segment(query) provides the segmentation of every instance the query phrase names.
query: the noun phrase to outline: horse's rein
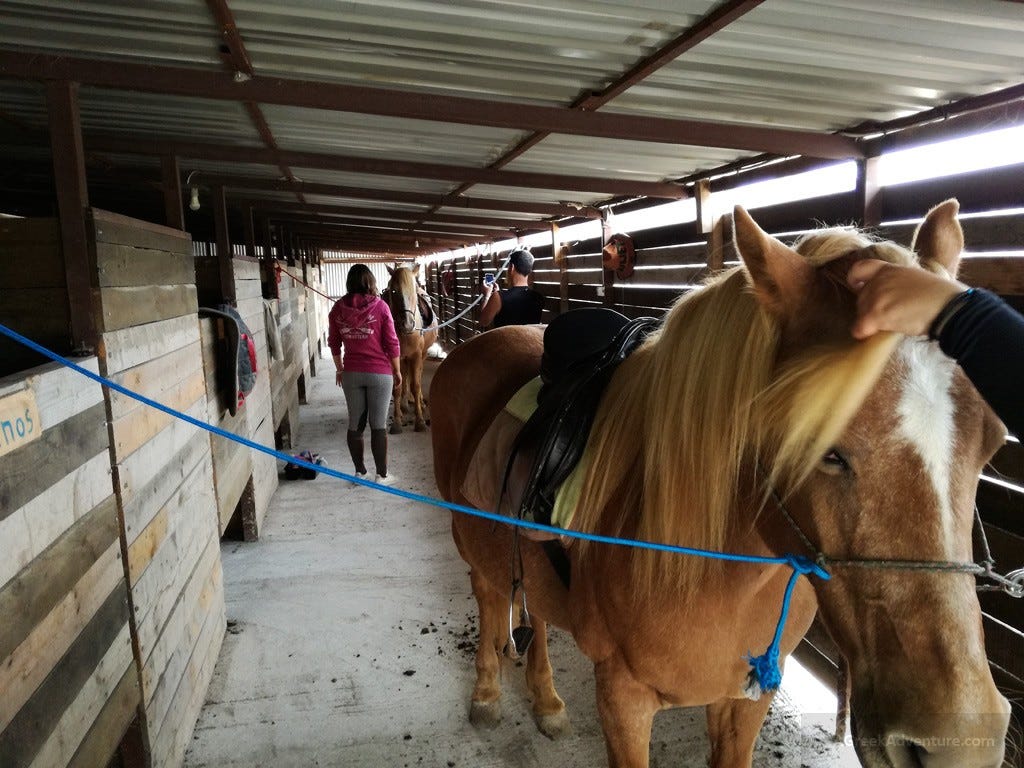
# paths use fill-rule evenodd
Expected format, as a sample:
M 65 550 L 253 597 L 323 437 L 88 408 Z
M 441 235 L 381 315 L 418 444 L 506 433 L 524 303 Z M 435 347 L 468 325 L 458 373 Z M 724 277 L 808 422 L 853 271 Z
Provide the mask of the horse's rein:
M 1001 591 L 1014 598 L 1024 598 L 1024 568 L 1012 570 L 1003 575 L 997 572 L 978 509 L 975 504 L 974 529 L 978 532 L 983 551 L 982 562 L 925 561 L 894 559 L 844 558 L 829 558 L 817 548 L 791 515 L 776 489 L 772 486 L 770 493 L 778 509 L 809 551 L 813 554 L 815 563 L 828 573 L 830 566 L 875 569 L 956 573 L 967 573 L 979 578 L 988 579 L 992 584 L 976 584 L 977 591 Z

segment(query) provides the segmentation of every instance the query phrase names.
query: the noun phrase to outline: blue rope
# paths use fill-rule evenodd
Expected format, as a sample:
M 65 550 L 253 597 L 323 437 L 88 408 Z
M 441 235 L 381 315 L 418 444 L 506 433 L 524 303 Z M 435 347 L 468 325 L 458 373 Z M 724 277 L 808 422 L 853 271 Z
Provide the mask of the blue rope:
M 33 341 L 0 323 L 0 333 L 53 361 L 65 366 L 105 387 L 213 434 L 238 443 L 279 460 L 361 486 L 369 487 L 396 496 L 503 524 L 604 544 L 616 545 L 735 562 L 789 565 L 793 570 L 786 589 L 774 637 L 765 654 L 758 657 L 747 657 L 752 667 L 752 674 L 765 692 L 775 690 L 781 681 L 781 673 L 778 666 L 781 640 L 795 582 L 800 575 L 814 575 L 827 581 L 831 575 L 820 566 L 807 558 L 791 555 L 776 557 L 721 552 L 641 540 L 634 540 L 560 528 L 489 512 L 400 489 L 386 486 L 287 454 L 222 429 L 146 397 L 87 369 Z

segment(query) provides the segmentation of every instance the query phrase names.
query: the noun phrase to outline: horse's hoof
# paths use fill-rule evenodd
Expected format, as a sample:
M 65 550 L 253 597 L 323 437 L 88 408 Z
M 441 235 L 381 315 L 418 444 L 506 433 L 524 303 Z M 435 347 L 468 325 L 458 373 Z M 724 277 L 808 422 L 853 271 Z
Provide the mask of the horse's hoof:
M 546 715 L 535 715 L 535 720 L 538 730 L 547 737 L 553 740 L 562 738 L 570 734 L 572 729 L 569 719 L 564 709 L 557 713 Z
M 418 422 L 415 426 L 415 432 L 423 432 L 427 430 L 427 425 L 423 422 Z
M 396 420 L 392 425 L 389 431 L 392 435 L 402 434 L 403 430 L 401 424 Z
M 502 717 L 500 699 L 492 702 L 483 702 L 471 701 L 470 721 L 474 726 L 482 728 L 495 728 L 500 722 Z

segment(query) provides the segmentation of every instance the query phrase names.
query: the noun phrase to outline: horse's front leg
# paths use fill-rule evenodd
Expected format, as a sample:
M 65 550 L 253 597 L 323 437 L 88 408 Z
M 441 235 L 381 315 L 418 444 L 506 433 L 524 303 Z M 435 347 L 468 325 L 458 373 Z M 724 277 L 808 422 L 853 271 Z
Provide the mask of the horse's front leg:
M 555 689 L 548 651 L 547 623 L 533 615 L 530 621 L 535 633 L 527 654 L 526 677 L 533 700 L 532 706 L 534 718 L 538 728 L 545 736 L 554 739 L 568 734 L 571 729 L 564 703 Z
M 605 738 L 609 768 L 648 768 L 651 732 L 654 715 L 663 707 L 656 691 L 649 686 L 635 679 L 622 659 L 615 655 L 595 665 L 598 710 Z
M 422 386 L 422 375 L 425 352 L 421 351 L 416 363 L 411 366 L 411 388 L 415 412 L 415 431 L 420 432 L 425 431 L 427 427 L 423 411 Z
M 479 624 L 479 639 L 475 663 L 477 676 L 471 700 L 470 720 L 475 726 L 494 727 L 501 721 L 501 659 L 508 632 L 507 627 L 508 618 L 506 598 L 497 592 L 473 569 L 470 574 L 473 591 L 478 604 Z
M 402 371 L 403 381 L 403 385 L 398 391 L 393 393 L 393 417 L 390 432 L 392 434 L 400 434 L 403 432 L 402 423 L 402 394 L 405 384 L 405 373 L 403 369 L 405 365 L 403 360 L 400 360 L 400 371 Z
M 751 768 L 755 743 L 762 727 L 773 697 L 769 694 L 764 694 L 756 701 L 745 699 L 727 699 L 707 705 L 706 712 L 708 733 L 711 749 L 709 768 Z

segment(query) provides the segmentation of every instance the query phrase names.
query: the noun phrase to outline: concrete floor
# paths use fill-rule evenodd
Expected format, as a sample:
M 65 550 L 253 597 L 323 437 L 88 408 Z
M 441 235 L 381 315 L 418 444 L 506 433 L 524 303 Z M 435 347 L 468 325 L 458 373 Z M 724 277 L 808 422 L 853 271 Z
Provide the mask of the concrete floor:
M 190 768 L 345 766 L 352 768 L 386 766 L 448 768 L 468 766 L 518 768 L 604 766 L 605 753 L 595 707 L 591 666 L 566 634 L 552 632 L 551 653 L 557 683 L 573 724 L 573 734 L 555 743 L 539 734 L 533 725 L 521 669 L 506 661 L 503 723 L 492 731 L 477 730 L 467 722 L 468 702 L 474 678 L 475 609 L 466 568 L 449 537 L 450 512 L 320 476 L 312 481 L 284 481 L 275 495 L 259 542 L 222 544 L 229 629 L 185 763 Z M 791 664 L 758 745 L 755 766 L 856 766 L 851 748 L 831 744 L 835 702 L 806 674 Z M 331 468 L 352 471 L 343 438 L 346 421 L 343 398 L 325 361 L 309 389 L 309 405 L 301 407 L 301 446 L 322 454 Z M 656 718 L 651 748 L 651 766 L 704 767 L 708 756 L 702 708 L 664 712 Z M 391 469 L 402 489 L 434 495 L 429 433 L 390 436 Z

